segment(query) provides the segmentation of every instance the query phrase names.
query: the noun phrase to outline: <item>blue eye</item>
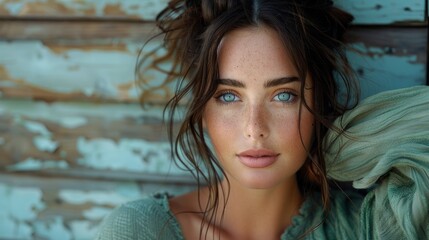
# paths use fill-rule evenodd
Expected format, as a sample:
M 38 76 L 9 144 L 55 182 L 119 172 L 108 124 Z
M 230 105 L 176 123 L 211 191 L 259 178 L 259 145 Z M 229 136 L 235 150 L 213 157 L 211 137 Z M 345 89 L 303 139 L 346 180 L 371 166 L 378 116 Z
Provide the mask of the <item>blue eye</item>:
M 238 97 L 232 93 L 225 93 L 219 96 L 219 100 L 223 101 L 224 102 L 228 102 L 226 103 L 237 101 L 238 99 Z
M 282 92 L 278 94 L 274 97 L 275 102 L 276 101 L 285 102 L 290 102 L 294 100 L 295 96 L 295 95 L 289 92 Z

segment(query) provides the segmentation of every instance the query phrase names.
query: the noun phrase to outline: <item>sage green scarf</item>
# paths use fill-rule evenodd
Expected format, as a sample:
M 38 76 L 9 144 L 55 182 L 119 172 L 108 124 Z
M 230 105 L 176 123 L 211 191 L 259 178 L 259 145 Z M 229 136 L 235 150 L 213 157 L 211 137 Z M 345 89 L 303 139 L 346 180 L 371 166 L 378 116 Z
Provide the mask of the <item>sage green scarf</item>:
M 333 131 L 329 132 L 325 139 L 329 146 L 326 151 L 326 163 L 329 177 L 340 181 L 352 181 L 355 188 L 360 189 L 368 189 L 369 193 L 365 197 L 361 210 L 361 218 L 360 235 L 361 239 L 429 239 L 429 85 L 384 92 L 367 98 L 354 109 L 346 113 L 340 118 L 336 120 L 335 125 L 345 129 L 347 134 L 340 135 Z

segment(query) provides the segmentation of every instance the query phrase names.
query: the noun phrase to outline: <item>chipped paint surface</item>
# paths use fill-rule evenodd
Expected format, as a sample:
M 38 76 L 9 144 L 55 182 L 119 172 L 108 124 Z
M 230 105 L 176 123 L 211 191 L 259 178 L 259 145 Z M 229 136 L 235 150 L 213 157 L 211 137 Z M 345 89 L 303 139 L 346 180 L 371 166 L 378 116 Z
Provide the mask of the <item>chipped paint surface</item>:
M 75 220 L 77 221 L 71 221 L 69 225 L 69 227 L 73 236 L 73 239 L 80 240 L 90 239 L 94 239 L 97 233 L 98 227 L 99 226 L 95 224 L 91 221 L 79 220 Z
M 407 87 L 418 85 L 425 85 L 426 81 L 425 77 L 426 67 L 423 63 L 417 63 L 417 56 L 413 55 L 403 56 L 397 56 L 386 54 L 382 48 L 371 47 L 367 47 L 362 43 L 358 43 L 351 45 L 352 50 L 347 53 L 352 66 L 357 73 L 361 84 L 362 96 L 364 98 L 382 91 Z
M 72 235 L 68 229 L 65 226 L 63 218 L 60 216 L 56 216 L 52 219 L 47 220 L 49 221 L 36 221 L 34 225 L 34 231 L 36 235 L 44 239 L 53 240 L 61 239 L 68 240 L 72 239 Z
M 21 85 L 25 84 L 55 92 L 64 93 L 83 92 L 88 95 L 96 95 L 108 98 L 121 98 L 117 89 L 119 85 L 134 81 L 134 67 L 136 59 L 136 50 L 132 52 L 108 51 L 88 51 L 70 48 L 69 51 L 57 54 L 47 46 L 38 41 L 29 41 L 27 42 L 20 42 L 0 43 L 0 51 L 3 55 L 0 59 L 0 65 L 2 65 L 8 76 L 3 76 L 1 86 L 14 85 Z M 26 71 L 21 71 L 24 63 L 26 67 Z M 139 44 L 135 44 L 133 48 L 138 49 Z M 58 84 L 58 79 L 61 79 L 61 84 Z M 122 96 L 122 98 L 128 98 L 131 96 Z
M 70 129 L 77 128 L 83 126 L 88 123 L 88 120 L 85 118 L 81 116 L 71 116 L 67 117 L 63 117 L 58 120 L 58 123 L 62 126 Z
M 143 1 L 137 0 L 129 0 L 125 1 L 115 0 L 99 0 L 95 1 L 83 0 L 79 1 L 57 0 L 0 0 L 0 11 L 4 14 L 18 16 L 48 16 L 59 17 L 68 16 L 79 17 L 83 16 L 98 17 L 107 17 L 136 18 L 149 20 L 153 20 L 158 12 L 167 5 L 168 0 L 147 0 Z M 334 0 L 334 4 L 350 12 L 357 17 L 354 23 L 363 24 L 386 24 L 394 22 L 407 21 L 424 21 L 425 9 L 425 0 L 386 0 L 380 1 L 366 0 L 356 1 Z
M 124 119 L 132 119 L 139 120 L 140 124 L 145 124 L 145 118 L 162 119 L 163 113 L 163 108 L 155 106 L 142 109 L 140 105 L 136 104 L 113 104 L 103 103 L 102 105 L 95 103 L 78 103 L 56 102 L 51 104 L 43 102 L 35 102 L 23 100 L 12 100 L 2 99 L 0 102 L 0 113 L 4 114 L 8 114 L 19 117 L 24 117 L 34 119 L 50 121 L 66 128 L 70 127 L 69 119 L 82 119 L 77 121 L 88 123 L 88 118 L 94 118 L 109 119 L 109 121 L 114 121 Z M 41 133 L 44 137 L 51 133 L 47 130 L 40 130 L 47 127 L 37 122 L 29 123 L 25 120 L 25 126 L 35 124 L 34 128 L 36 129 L 34 133 Z M 177 116 L 177 120 L 179 120 L 179 116 Z
M 117 142 L 115 142 L 109 139 L 96 139 L 88 140 L 84 138 L 79 138 L 77 141 L 77 148 L 83 157 L 78 160 L 78 164 L 96 169 L 124 170 L 133 172 L 135 171 L 140 172 L 155 173 L 186 174 L 171 163 L 170 146 L 168 142 L 150 142 L 140 139 L 122 139 Z
M 114 208 L 126 202 L 137 200 L 161 189 L 168 191 L 173 194 L 182 193 L 190 190 L 189 186 L 164 185 L 130 182 L 115 182 L 91 181 L 79 179 L 68 179 L 56 178 L 54 182 L 51 178 L 6 175 L 0 174 L 0 239 L 44 239 L 55 240 L 59 239 L 88 240 L 93 239 L 103 218 L 107 216 Z
M 117 43 L 126 47 L 118 49 L 114 43 L 106 45 L 104 49 L 99 47 L 95 44 L 89 46 L 72 44 L 61 46 L 52 44 L 48 45 L 38 41 L 14 41 L 10 42 L 0 41 L 0 51 L 2 55 L 0 59 L 0 88 L 5 95 L 24 95 L 50 99 L 54 98 L 77 99 L 85 97 L 91 97 L 121 101 L 128 101 L 137 102 L 141 90 L 135 86 L 134 70 L 137 59 L 138 52 L 142 46 L 142 42 L 129 42 Z M 143 79 L 158 79 L 161 83 L 165 75 L 157 71 L 149 71 L 143 75 Z M 158 42 L 153 42 L 145 46 L 144 51 L 150 51 L 157 46 Z M 171 93 L 169 88 L 165 94 L 157 97 L 165 100 Z M 22 65 L 26 65 L 26 71 L 22 71 Z M 61 79 L 61 84 L 58 84 L 58 79 Z
M 111 208 L 99 207 L 96 207 L 92 208 L 83 212 L 83 216 L 87 219 L 92 220 L 100 220 L 104 218 L 106 216 L 111 212 Z
M 41 190 L 37 188 L 21 187 L 13 187 L 0 183 L 0 234 L 0 238 L 7 239 L 15 238 L 28 239 L 32 239 L 32 230 L 28 222 L 33 221 L 37 218 L 38 213 L 46 207 L 42 200 L 42 194 Z
M 16 16 L 35 15 L 54 16 L 58 17 L 69 16 L 81 17 L 81 16 L 104 17 L 108 16 L 112 17 L 150 19 L 154 19 L 157 13 L 167 4 L 168 0 L 147 0 L 143 1 L 139 0 L 129 0 L 125 1 L 115 0 L 99 0 L 95 1 L 83 0 L 76 1 L 62 0 L 0 0 L 0 5 L 7 14 Z
M 396 22 L 413 21 L 423 22 L 425 17 L 425 0 L 385 0 L 381 1 L 367 0 L 350 0 L 352 1 L 344 0 L 334 0 L 334 4 L 339 7 L 353 14 L 355 18 L 354 23 L 357 24 L 387 24 Z
M 39 134 L 40 135 L 34 137 L 33 139 L 33 143 L 35 147 L 39 150 L 43 152 L 49 152 L 51 153 L 55 151 L 59 146 L 58 142 L 52 140 L 52 133 L 42 124 L 38 122 L 30 121 L 23 121 L 23 124 L 27 130 L 28 130 L 33 133 Z
M 52 134 L 44 125 L 38 122 L 30 121 L 24 121 L 23 126 L 30 132 L 42 135 L 43 136 L 51 136 Z
M 58 147 L 59 146 L 58 142 L 54 141 L 48 137 L 42 136 L 37 136 L 33 138 L 33 142 L 36 148 L 41 151 L 44 152 L 49 152 L 53 153 Z
M 59 198 L 64 201 L 68 203 L 77 205 L 87 203 L 95 203 L 99 205 L 106 204 L 113 206 L 116 206 L 127 201 L 127 198 L 114 192 L 95 191 L 89 192 L 77 190 L 61 190 L 59 193 Z
M 183 175 L 170 161 L 170 147 L 166 138 L 165 128 L 161 122 L 163 109 L 158 107 L 143 109 L 137 104 L 110 104 L 84 103 L 52 103 L 12 100 L 1 100 L 0 104 L 1 120 L 8 123 L 11 130 L 2 136 L 8 147 L 0 150 L 3 155 L 13 157 L 4 161 L 0 161 L 0 166 L 5 168 L 9 171 L 32 171 L 56 169 L 73 170 L 78 174 L 79 170 L 91 171 L 114 175 L 116 170 L 123 171 L 125 176 L 126 172 Z M 71 121 L 67 119 L 76 119 Z
M 50 160 L 39 160 L 31 158 L 29 158 L 24 161 L 18 163 L 7 167 L 8 170 L 17 171 L 26 171 L 30 170 L 35 171 L 33 170 L 52 169 L 67 169 L 69 166 L 67 162 L 63 160 L 54 160 L 56 161 Z

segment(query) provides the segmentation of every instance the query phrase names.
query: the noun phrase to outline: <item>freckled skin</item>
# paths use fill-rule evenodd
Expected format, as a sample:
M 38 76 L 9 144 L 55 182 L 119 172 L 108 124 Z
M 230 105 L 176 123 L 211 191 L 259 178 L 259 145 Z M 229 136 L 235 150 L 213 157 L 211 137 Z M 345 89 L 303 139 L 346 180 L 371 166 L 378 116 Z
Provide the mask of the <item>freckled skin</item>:
M 261 189 L 269 189 L 277 187 L 297 187 L 295 175 L 307 157 L 307 150 L 311 143 L 314 119 L 311 113 L 303 106 L 301 112 L 301 135 L 298 128 L 300 99 L 304 96 L 300 96 L 301 83 L 296 81 L 268 88 L 264 88 L 264 83 L 269 80 L 285 77 L 299 76 L 289 56 L 276 32 L 266 27 L 249 27 L 232 31 L 225 36 L 218 50 L 219 60 L 219 74 L 221 79 L 232 79 L 245 83 L 245 88 L 241 88 L 227 85 L 219 85 L 216 95 L 208 102 L 204 114 L 204 122 L 218 158 L 223 168 L 231 181 L 233 190 L 235 184 L 248 188 Z M 236 155 L 249 149 L 259 149 L 262 148 L 269 149 L 280 154 L 277 160 L 270 166 L 263 168 L 251 168 L 241 163 Z M 227 104 L 221 103 L 216 96 L 225 91 L 232 92 L 236 97 L 234 102 Z M 283 91 L 289 91 L 297 95 L 294 101 L 285 103 L 277 100 L 276 96 Z M 305 95 L 306 101 L 312 106 L 312 79 L 307 76 Z

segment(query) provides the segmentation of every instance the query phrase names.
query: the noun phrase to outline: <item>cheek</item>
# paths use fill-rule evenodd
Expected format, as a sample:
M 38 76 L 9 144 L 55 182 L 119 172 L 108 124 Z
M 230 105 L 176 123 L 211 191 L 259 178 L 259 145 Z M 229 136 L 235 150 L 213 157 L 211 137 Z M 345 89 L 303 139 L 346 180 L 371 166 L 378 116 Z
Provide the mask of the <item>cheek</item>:
M 282 148 L 286 148 L 301 155 L 307 155 L 307 153 L 310 149 L 314 129 L 313 124 L 314 119 L 311 113 L 306 110 L 307 109 L 302 109 L 301 118 L 301 124 L 299 124 L 299 115 L 298 110 L 293 114 L 286 114 L 278 116 L 275 122 L 275 127 L 270 131 L 275 134 L 275 139 L 277 139 L 278 143 L 282 145 Z
M 209 103 L 205 111 L 203 116 L 205 128 L 209 136 L 212 143 L 215 148 L 217 153 L 225 148 L 231 145 L 238 133 L 237 130 L 240 127 L 236 124 L 239 122 L 237 118 L 237 114 L 234 114 L 230 111 L 222 111 L 215 107 L 211 107 Z

